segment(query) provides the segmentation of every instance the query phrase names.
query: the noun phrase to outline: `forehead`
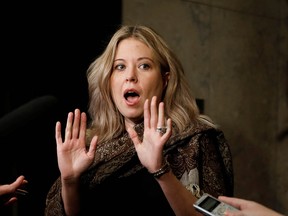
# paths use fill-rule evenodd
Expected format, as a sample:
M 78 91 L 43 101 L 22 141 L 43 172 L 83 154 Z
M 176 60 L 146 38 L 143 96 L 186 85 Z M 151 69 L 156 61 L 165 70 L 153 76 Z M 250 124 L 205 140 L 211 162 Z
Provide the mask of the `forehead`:
M 141 41 L 135 38 L 128 38 L 119 42 L 119 43 L 116 50 L 116 57 L 120 55 L 126 56 L 133 55 L 142 55 L 148 57 L 152 57 L 153 55 L 153 50 L 144 43 Z

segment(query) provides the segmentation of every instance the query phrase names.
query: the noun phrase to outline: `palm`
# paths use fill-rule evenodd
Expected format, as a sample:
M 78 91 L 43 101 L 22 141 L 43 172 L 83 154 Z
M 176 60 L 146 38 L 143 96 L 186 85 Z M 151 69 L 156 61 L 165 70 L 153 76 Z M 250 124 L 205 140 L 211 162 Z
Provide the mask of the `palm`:
M 150 109 L 148 99 L 144 105 L 144 131 L 143 140 L 141 143 L 137 134 L 133 128 L 128 128 L 129 134 L 133 142 L 138 155 L 139 159 L 143 165 L 149 170 L 153 172 L 153 171 L 158 169 L 162 166 L 163 160 L 163 156 L 162 154 L 164 145 L 172 134 L 172 129 L 171 131 L 172 124 L 169 118 L 165 123 L 164 110 L 164 103 L 159 103 L 159 110 L 157 107 L 156 101 L 157 101 L 156 97 L 153 97 L 151 102 Z M 164 134 L 159 133 L 156 129 L 159 127 L 163 127 L 166 124 L 167 130 Z
M 60 168 L 61 175 L 67 178 L 74 177 L 79 177 L 92 163 L 94 158 L 95 152 L 96 147 L 97 137 L 94 137 L 91 142 L 90 147 L 87 151 L 85 143 L 86 139 L 85 137 L 86 129 L 86 114 L 84 113 L 80 114 L 80 110 L 76 109 L 75 114 L 71 113 L 68 114 L 67 122 L 65 132 L 65 138 L 64 142 L 62 141 L 61 130 L 61 123 L 57 121 L 56 128 L 57 155 L 59 170 Z

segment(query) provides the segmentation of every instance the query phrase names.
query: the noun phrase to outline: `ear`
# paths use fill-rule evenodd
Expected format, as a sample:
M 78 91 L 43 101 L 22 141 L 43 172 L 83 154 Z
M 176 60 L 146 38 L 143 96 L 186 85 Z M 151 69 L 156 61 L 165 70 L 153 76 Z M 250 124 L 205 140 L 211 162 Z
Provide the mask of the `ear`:
M 170 72 L 165 72 L 165 74 L 163 76 L 163 82 L 164 86 L 162 87 L 166 88 L 168 84 L 168 82 L 170 78 Z

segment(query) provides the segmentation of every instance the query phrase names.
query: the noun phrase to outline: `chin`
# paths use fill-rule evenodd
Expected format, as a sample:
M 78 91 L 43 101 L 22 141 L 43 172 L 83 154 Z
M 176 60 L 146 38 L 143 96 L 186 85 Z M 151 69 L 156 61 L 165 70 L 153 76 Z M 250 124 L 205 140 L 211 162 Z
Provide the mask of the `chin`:
M 131 121 L 136 124 L 141 123 L 143 120 L 143 115 L 139 116 L 139 115 L 136 116 L 130 115 L 126 116 L 125 115 L 125 119 L 129 119 Z

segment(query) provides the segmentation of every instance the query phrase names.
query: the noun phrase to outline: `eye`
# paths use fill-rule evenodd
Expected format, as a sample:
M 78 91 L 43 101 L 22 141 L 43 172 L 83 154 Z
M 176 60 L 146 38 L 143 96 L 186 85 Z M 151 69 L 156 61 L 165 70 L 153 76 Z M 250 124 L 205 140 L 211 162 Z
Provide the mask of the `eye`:
M 126 68 L 124 64 L 118 64 L 114 66 L 114 70 L 117 70 L 122 71 Z
M 142 64 L 138 67 L 141 69 L 145 70 L 149 70 L 151 68 L 149 64 Z

